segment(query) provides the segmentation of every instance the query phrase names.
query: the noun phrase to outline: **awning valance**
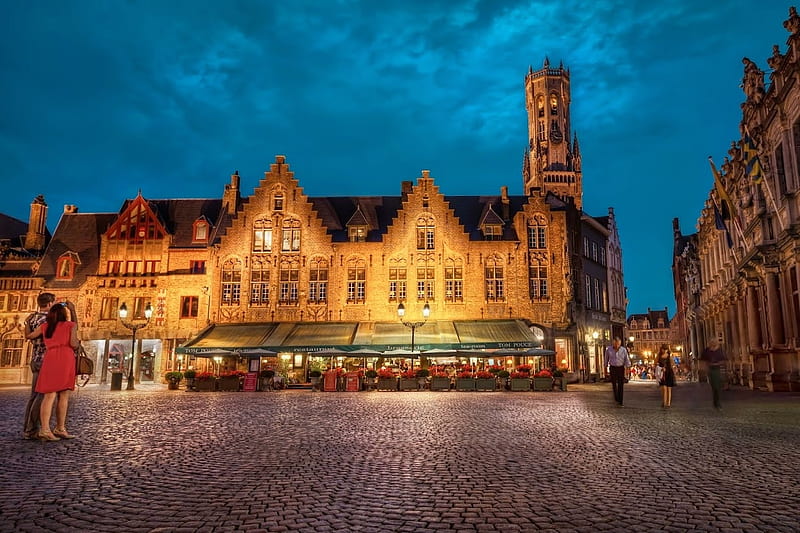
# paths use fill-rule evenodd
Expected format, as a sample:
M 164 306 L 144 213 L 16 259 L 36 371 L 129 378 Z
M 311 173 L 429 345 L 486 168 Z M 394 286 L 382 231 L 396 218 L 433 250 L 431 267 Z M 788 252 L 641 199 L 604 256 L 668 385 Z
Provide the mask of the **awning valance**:
M 411 331 L 401 323 L 365 322 L 270 322 L 264 323 L 230 324 L 213 324 L 182 346 L 176 352 L 199 355 L 212 350 L 231 350 L 244 355 L 262 350 L 278 352 L 303 352 L 310 353 L 331 350 L 339 350 L 350 353 L 359 350 L 373 350 L 381 353 L 398 349 L 410 349 Z M 533 334 L 527 322 L 521 319 L 503 319 L 499 320 L 448 321 L 432 320 L 416 328 L 414 349 L 418 351 L 436 349 L 459 350 L 476 350 L 505 348 L 522 350 L 539 346 L 540 342 Z

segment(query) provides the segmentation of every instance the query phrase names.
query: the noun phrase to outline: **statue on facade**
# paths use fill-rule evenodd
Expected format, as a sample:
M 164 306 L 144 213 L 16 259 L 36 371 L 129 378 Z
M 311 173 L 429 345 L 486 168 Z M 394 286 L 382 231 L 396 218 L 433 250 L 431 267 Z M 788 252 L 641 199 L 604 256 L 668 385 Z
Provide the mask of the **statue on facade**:
M 767 63 L 771 69 L 776 70 L 780 65 L 782 61 L 784 56 L 780 52 L 779 46 L 776 43 L 773 47 L 773 53 L 771 57 L 767 59 Z
M 742 60 L 744 67 L 744 74 L 742 87 L 749 102 L 751 100 L 758 104 L 763 97 L 765 92 L 764 79 L 764 72 L 759 69 L 755 63 L 745 56 Z
M 797 35 L 800 31 L 800 17 L 797 12 L 796 8 L 793 5 L 789 10 L 789 17 L 783 24 L 784 28 L 788 31 L 793 35 Z

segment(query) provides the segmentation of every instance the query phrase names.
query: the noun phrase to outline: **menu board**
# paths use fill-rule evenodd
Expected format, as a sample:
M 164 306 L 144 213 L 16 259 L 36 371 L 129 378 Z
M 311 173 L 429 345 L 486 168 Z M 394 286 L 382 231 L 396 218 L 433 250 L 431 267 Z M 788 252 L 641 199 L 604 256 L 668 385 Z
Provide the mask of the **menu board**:
M 244 376 L 243 391 L 256 391 L 258 378 L 258 372 L 249 372 Z

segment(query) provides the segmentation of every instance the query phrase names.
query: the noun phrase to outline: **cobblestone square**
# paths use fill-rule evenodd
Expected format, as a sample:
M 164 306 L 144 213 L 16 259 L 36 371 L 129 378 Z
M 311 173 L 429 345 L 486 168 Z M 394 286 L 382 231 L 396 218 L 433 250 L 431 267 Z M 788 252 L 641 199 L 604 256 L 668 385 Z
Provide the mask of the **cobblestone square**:
M 21 440 L 21 418 L 28 392 L 22 388 L 0 388 L 0 435 L 3 457 L 0 472 L 0 530 L 5 531 L 305 531 L 309 532 L 392 531 L 798 531 L 800 522 L 800 395 L 731 390 L 724 393 L 722 413 L 712 409 L 708 384 L 678 384 L 670 410 L 662 409 L 655 384 L 628 384 L 624 409 L 615 407 L 609 385 L 573 386 L 567 393 L 455 392 L 313 393 L 307 390 L 266 393 L 192 393 L 142 385 L 135 391 L 112 391 L 93 385 L 74 393 L 69 429 L 80 436 L 76 440 L 47 443 Z

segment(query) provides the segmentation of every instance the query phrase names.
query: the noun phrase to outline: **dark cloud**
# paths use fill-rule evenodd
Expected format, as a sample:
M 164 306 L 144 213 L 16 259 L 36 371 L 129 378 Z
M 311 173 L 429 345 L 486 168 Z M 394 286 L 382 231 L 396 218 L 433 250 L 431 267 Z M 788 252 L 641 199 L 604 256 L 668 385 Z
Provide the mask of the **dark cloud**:
M 0 211 L 26 220 L 31 199 L 42 192 L 51 206 L 50 227 L 54 228 L 63 204 L 77 204 L 83 211 L 114 211 L 140 189 L 150 198 L 219 196 L 232 171 L 240 170 L 245 192 L 254 188 L 276 154 L 285 154 L 308 195 L 398 194 L 399 184 L 428 168 L 445 194 L 494 194 L 502 184 L 521 194 L 520 160 L 527 141 L 523 78 L 529 64 L 538 69 L 545 57 L 571 68 L 573 125 L 584 157 L 585 207 L 599 217 L 612 205 L 620 220 L 632 312 L 673 305 L 670 266 L 672 217 L 680 217 L 684 232 L 691 232 L 712 184 L 706 157 L 721 159 L 738 132 L 742 56 L 749 56 L 764 68 L 774 42 L 785 48 L 787 3 L 769 0 L 756 9 L 743 0 L 720 3 L 677 0 L 671 2 L 474 0 L 296 1 L 289 2 L 144 0 L 124 2 L 12 2 L 4 7 L 5 29 L 0 35 L 0 174 L 5 189 Z

